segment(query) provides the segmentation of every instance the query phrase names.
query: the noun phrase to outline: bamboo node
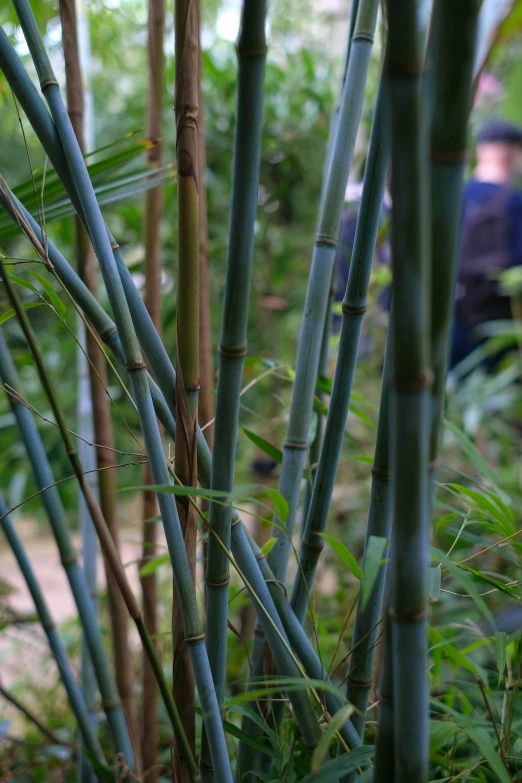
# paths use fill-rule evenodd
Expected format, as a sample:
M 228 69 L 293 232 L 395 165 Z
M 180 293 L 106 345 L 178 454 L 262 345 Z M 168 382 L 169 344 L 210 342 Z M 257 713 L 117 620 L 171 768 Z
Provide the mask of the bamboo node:
M 101 333 L 100 332 L 100 337 L 104 343 L 105 342 L 106 342 L 110 336 L 117 333 L 117 327 L 115 326 L 111 326 L 111 327 L 105 330 Z
M 366 305 L 358 307 L 353 307 L 348 304 L 343 304 L 341 309 L 342 315 L 363 315 L 367 309 Z
M 287 449 L 286 448 L 298 450 L 307 450 L 308 448 L 308 442 L 304 443 L 296 441 L 287 440 L 284 444 L 284 448 Z
M 373 44 L 374 40 L 374 37 L 372 33 L 366 32 L 359 32 L 354 35 L 352 39 L 352 43 L 360 40 L 367 41 Z
M 200 770 L 203 771 L 210 773 L 213 775 L 214 771 L 214 767 L 210 763 L 206 763 L 202 758 L 200 758 L 199 763 Z
M 288 595 L 287 590 L 285 584 L 281 581 L 274 578 L 268 578 L 270 579 L 265 579 L 265 583 L 268 584 L 275 584 L 277 585 L 281 588 L 284 593 L 286 598 L 288 598 Z
M 127 364 L 126 365 L 126 370 L 129 372 L 144 369 L 146 366 L 143 360 L 140 355 L 140 357 L 133 361 Z
M 365 690 L 371 688 L 373 682 L 372 680 L 366 681 L 358 681 L 354 679 L 348 675 L 347 682 L 354 688 L 364 689 Z
M 247 345 L 242 346 L 232 347 L 225 346 L 221 344 L 218 348 L 219 353 L 225 356 L 232 358 L 239 358 L 243 357 L 247 355 Z
M 118 242 L 115 242 L 117 241 L 113 239 L 113 241 L 111 241 L 111 247 L 114 251 L 115 250 L 119 249 L 120 246 Z
M 72 554 L 61 558 L 60 561 L 63 567 L 66 568 L 66 567 L 75 565 L 77 562 L 77 557 L 76 552 Z
M 259 561 L 260 561 L 265 558 L 266 558 L 266 555 L 261 551 L 255 555 L 255 559 Z
M 231 525 L 231 527 L 233 527 L 239 524 L 241 520 L 240 520 L 239 516 L 237 516 L 232 520 Z
M 40 83 L 40 87 L 42 91 L 43 92 L 47 87 L 55 85 L 55 86 L 59 86 L 59 82 L 54 79 L 48 79 Z
M 102 699 L 102 703 L 104 710 L 113 709 L 119 708 L 121 706 L 121 702 L 119 698 L 113 698 L 115 699 L 103 700 Z
M 268 49 L 267 45 L 265 44 L 261 46 L 249 48 L 247 47 L 242 47 L 240 42 L 236 47 L 238 55 L 242 58 L 251 58 L 266 57 Z
M 337 240 L 331 238 L 325 235 L 317 234 L 314 241 L 314 244 L 319 245 L 323 244 L 337 249 L 338 244 Z
M 433 385 L 434 377 L 433 371 L 429 370 L 424 373 L 415 377 L 409 378 L 400 378 L 395 375 L 392 379 L 393 386 L 396 390 L 403 393 L 413 393 L 420 392 L 427 388 L 429 388 Z
M 324 547 L 323 539 L 321 538 L 318 539 L 318 543 L 309 543 L 304 536 L 301 542 L 302 546 L 310 551 L 314 551 L 321 552 Z M 314 534 L 318 537 L 318 532 Z
M 372 467 L 371 472 L 371 473 L 373 477 L 382 481 L 390 481 L 394 478 L 394 474 L 390 473 L 383 473 Z
M 430 153 L 430 160 L 434 163 L 453 165 L 464 164 L 467 160 L 467 153 L 466 149 L 460 150 L 440 150 L 432 149 Z
M 205 583 L 207 587 L 211 587 L 218 588 L 227 586 L 230 583 L 231 579 L 230 574 L 226 579 L 220 582 L 212 582 L 205 578 Z
M 205 639 L 205 635 L 206 634 L 202 633 L 197 635 L 191 636 L 185 636 L 185 643 L 190 644 L 202 641 Z
M 411 613 L 401 614 L 397 612 L 390 606 L 388 610 L 390 617 L 394 620 L 398 622 L 411 623 L 420 623 L 426 620 L 427 614 L 426 608 L 418 613 Z
M 377 698 L 378 702 L 388 706 L 393 706 L 393 700 L 389 699 L 382 695 L 381 691 L 377 691 Z

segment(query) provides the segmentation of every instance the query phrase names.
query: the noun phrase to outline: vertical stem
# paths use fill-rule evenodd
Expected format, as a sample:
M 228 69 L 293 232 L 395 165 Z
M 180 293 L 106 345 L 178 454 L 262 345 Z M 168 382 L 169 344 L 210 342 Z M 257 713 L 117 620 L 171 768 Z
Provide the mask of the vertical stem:
M 87 354 L 89 359 L 90 389 L 92 402 L 94 437 L 97 446 L 96 453 L 99 499 L 101 509 L 115 543 L 119 550 L 119 530 L 117 518 L 116 485 L 114 438 L 110 410 L 110 402 L 105 390 L 108 384 L 107 369 L 104 360 L 91 334 L 87 332 Z M 139 757 L 140 737 L 137 707 L 134 694 L 133 664 L 128 640 L 126 607 L 110 568 L 106 563 L 106 574 L 117 686 L 131 735 L 138 771 L 140 767 Z M 85 151 L 84 130 L 84 100 L 77 31 L 75 0 L 60 0 L 60 11 L 66 72 L 66 91 L 68 112 L 80 149 Z M 97 296 L 97 288 L 94 255 L 86 230 L 78 216 L 76 216 L 76 242 L 79 273 L 93 295 Z
M 175 0 L 175 95 L 178 235 L 178 277 L 176 323 L 177 334 L 176 353 L 176 388 L 177 434 L 175 445 L 176 472 L 182 484 L 195 487 L 197 480 L 196 434 L 198 413 L 199 373 L 199 236 L 198 125 L 199 101 L 198 91 L 199 73 L 199 0 Z M 173 680 L 174 694 L 191 747 L 195 748 L 194 675 L 184 634 L 179 604 L 175 596 L 173 604 Z M 193 581 L 195 580 L 197 533 L 196 513 L 188 498 L 178 498 L 176 502 Z M 186 771 L 176 756 L 179 780 L 186 780 Z
M 148 0 L 148 75 L 147 136 L 155 145 L 148 151 L 148 162 L 152 169 L 162 166 L 164 154 L 162 119 L 164 80 L 164 49 L 165 5 L 164 0 Z M 162 185 L 147 191 L 145 198 L 145 273 L 146 277 L 144 301 L 157 332 L 161 336 L 161 221 L 164 204 L 164 191 Z M 157 686 L 153 670 L 145 652 L 142 661 L 143 680 L 142 691 L 142 755 L 143 769 L 151 783 L 158 781 L 157 758 Z M 154 518 L 158 514 L 157 494 L 146 489 L 143 494 L 142 566 L 156 555 L 157 524 Z M 153 640 L 157 632 L 157 576 L 155 571 L 141 577 L 144 623 Z M 144 467 L 144 485 L 153 484 L 150 465 Z M 159 646 L 154 642 L 157 652 Z
M 420 85 L 421 67 L 419 32 L 417 26 L 417 3 L 413 0 L 388 0 L 389 35 L 386 67 L 390 86 L 392 137 L 392 266 L 394 283 L 393 354 L 394 419 L 397 423 L 394 447 L 395 486 L 394 499 L 394 542 L 392 547 L 390 612 L 394 697 L 395 747 L 395 776 L 402 783 L 424 783 L 427 774 L 428 752 L 428 696 L 426 666 L 426 581 L 429 558 L 428 507 L 429 388 L 431 380 L 428 346 L 430 324 L 429 309 L 430 264 L 428 210 L 428 183 L 424 142 Z

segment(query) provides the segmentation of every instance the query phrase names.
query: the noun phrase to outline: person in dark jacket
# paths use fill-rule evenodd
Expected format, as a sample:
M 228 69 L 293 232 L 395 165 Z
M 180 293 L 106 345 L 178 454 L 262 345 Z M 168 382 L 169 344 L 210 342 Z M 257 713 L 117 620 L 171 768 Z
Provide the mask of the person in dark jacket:
M 494 119 L 483 127 L 477 136 L 477 165 L 473 176 L 463 189 L 463 210 L 460 245 L 460 254 L 456 288 L 456 298 L 451 356 L 451 367 L 455 366 L 480 345 L 484 338 L 477 332 L 477 327 L 489 321 L 512 319 L 510 298 L 501 290 L 498 278 L 502 270 L 522 264 L 522 192 L 513 186 L 522 158 L 522 131 L 513 125 Z

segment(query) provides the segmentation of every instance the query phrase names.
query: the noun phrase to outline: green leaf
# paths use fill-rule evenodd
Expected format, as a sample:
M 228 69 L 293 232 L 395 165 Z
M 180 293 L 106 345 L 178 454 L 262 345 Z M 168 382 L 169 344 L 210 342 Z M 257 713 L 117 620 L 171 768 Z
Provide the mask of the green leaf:
M 13 309 L 11 309 L 6 312 L 0 316 L 0 325 L 4 323 L 16 315 L 16 311 Z M 29 303 L 25 303 L 21 305 L 25 309 L 31 309 L 37 307 L 45 305 L 43 302 L 31 302 Z
M 502 523 L 506 521 L 504 514 L 501 514 L 500 510 L 490 499 L 479 492 L 468 487 L 455 483 L 450 483 L 449 486 L 456 490 L 460 494 L 465 496 L 471 500 L 480 508 L 491 515 L 495 519 Z
M 462 450 L 480 475 L 487 479 L 494 486 L 498 486 L 498 479 L 495 473 L 479 452 L 475 446 L 465 433 L 455 425 L 447 419 L 444 420 L 445 428 L 449 430 L 457 441 Z
M 279 490 L 271 488 L 267 488 L 266 493 L 272 502 L 277 515 L 282 522 L 286 523 L 289 513 L 289 505 L 287 501 L 283 496 Z
M 454 722 L 446 720 L 429 720 L 429 742 L 430 754 L 434 754 L 447 744 L 449 741 L 453 742 L 456 734 L 459 730 L 459 728 Z
M 280 464 L 282 463 L 282 453 L 278 448 L 271 444 L 263 438 L 244 427 L 242 429 L 246 436 L 262 451 Z
M 301 779 L 300 783 L 331 783 L 341 775 L 356 769 L 362 764 L 367 762 L 374 751 L 374 746 L 363 746 L 355 749 L 348 753 L 345 753 L 325 763 L 318 772 L 313 772 Z
M 441 584 L 441 570 L 440 566 L 430 566 L 428 569 L 428 581 L 427 589 L 428 601 L 435 602 L 439 599 Z
M 151 574 L 155 572 L 157 568 L 166 563 L 170 563 L 170 558 L 168 553 L 155 557 L 149 560 L 145 565 L 140 568 L 140 576 L 146 576 Z
M 387 544 L 386 537 L 370 536 L 368 542 L 364 556 L 363 568 L 364 570 L 361 597 L 361 608 L 364 610 L 371 596 L 380 569 L 386 562 L 383 557 Z
M 508 585 L 498 580 L 491 576 L 469 566 L 463 564 L 458 566 L 480 580 L 491 586 L 515 600 L 520 601 L 522 594 Z
M 223 719 L 223 727 L 224 731 L 260 753 L 270 756 L 272 758 L 276 758 L 276 753 L 268 746 L 256 741 L 234 724 Z
M 261 549 L 266 558 L 275 545 L 278 539 L 274 536 L 267 540 Z
M 321 766 L 338 731 L 355 711 L 353 705 L 347 704 L 341 707 L 331 718 L 326 729 L 323 733 L 320 740 L 313 753 L 311 763 L 311 769 L 312 773 L 317 773 Z
M 50 281 L 43 276 L 38 274 L 39 273 L 31 272 L 32 276 L 38 280 L 45 290 L 54 307 L 64 320 L 65 319 L 68 311 L 66 305 L 62 301 L 54 289 Z
M 355 577 L 361 581 L 363 578 L 363 573 L 355 558 L 344 544 L 333 537 L 325 533 L 315 533 L 322 537 L 327 541 L 334 551 L 341 559 Z
M 36 287 L 31 283 L 22 278 L 15 276 L 10 276 L 10 280 L 17 285 L 31 291 L 39 296 L 39 293 Z
M 498 752 L 495 748 L 488 732 L 482 728 L 475 729 L 467 725 L 462 725 L 463 729 L 488 763 L 491 770 L 496 776 L 501 783 L 511 783 L 511 776 L 507 771 Z
M 496 636 L 496 642 L 497 660 L 499 677 L 498 680 L 499 687 L 503 681 L 507 665 L 507 634 L 504 632 L 497 631 Z

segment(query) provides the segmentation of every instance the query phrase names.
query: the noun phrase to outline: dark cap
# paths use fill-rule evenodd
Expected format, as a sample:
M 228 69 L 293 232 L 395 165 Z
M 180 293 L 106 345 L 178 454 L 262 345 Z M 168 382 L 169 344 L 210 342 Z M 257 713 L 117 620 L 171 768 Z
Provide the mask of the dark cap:
M 491 120 L 483 126 L 477 135 L 477 143 L 500 143 L 517 145 L 522 147 L 522 130 L 516 126 L 500 120 Z

